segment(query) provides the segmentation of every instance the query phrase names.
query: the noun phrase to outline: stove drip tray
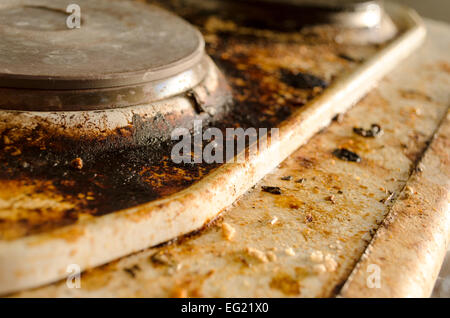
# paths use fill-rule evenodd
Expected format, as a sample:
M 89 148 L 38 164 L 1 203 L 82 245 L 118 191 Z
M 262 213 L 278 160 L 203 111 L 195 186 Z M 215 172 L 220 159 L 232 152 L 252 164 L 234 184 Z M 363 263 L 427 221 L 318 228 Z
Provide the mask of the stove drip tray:
M 223 76 L 205 52 L 205 45 L 201 33 L 183 19 L 155 6 L 129 1 L 96 1 L 80 0 L 76 2 L 80 8 L 80 27 L 71 29 L 65 24 L 71 13 L 66 12 L 67 1 L 43 0 L 4 0 L 0 5 L 0 120 L 0 132 L 13 131 L 19 136 L 24 136 L 39 127 L 43 134 L 54 134 L 94 140 L 100 134 L 109 134 L 118 129 L 131 127 L 142 130 L 138 135 L 144 137 L 127 143 L 136 145 L 149 137 L 166 137 L 174 127 L 189 127 L 194 119 L 207 119 L 222 114 L 230 97 L 230 91 Z

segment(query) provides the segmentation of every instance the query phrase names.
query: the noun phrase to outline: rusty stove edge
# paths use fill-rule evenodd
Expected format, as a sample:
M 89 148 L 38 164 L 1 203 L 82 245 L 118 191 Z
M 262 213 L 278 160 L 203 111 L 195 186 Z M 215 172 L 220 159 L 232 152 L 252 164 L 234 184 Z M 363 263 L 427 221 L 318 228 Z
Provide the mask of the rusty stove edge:
M 448 199 L 450 191 L 450 150 L 448 137 L 450 133 L 450 110 L 439 127 L 431 143 L 394 204 L 339 293 L 338 297 L 429 297 L 431 293 L 441 265 L 445 256 L 450 237 L 450 215 Z M 374 268 L 372 264 L 379 266 L 380 281 L 379 288 L 372 284 L 367 283 Z
M 251 160 L 241 163 L 225 164 L 189 188 L 163 199 L 92 220 L 88 220 L 48 233 L 26 237 L 13 241 L 0 241 L 0 295 L 53 282 L 68 276 L 66 269 L 69 264 L 78 264 L 82 270 L 101 265 L 118 258 L 174 238 L 180 235 L 199 229 L 215 217 L 310 138 L 321 129 L 327 126 L 335 115 L 346 111 L 368 92 L 375 84 L 413 51 L 423 43 L 426 33 L 423 22 L 415 12 L 400 6 L 390 6 L 394 17 L 400 15 L 408 30 L 362 65 L 354 72 L 339 80 L 304 108 L 300 109 L 281 125 L 279 138 Z M 153 228 L 158 228 L 157 232 L 148 232 Z M 211 200 L 204 200 L 207 195 Z

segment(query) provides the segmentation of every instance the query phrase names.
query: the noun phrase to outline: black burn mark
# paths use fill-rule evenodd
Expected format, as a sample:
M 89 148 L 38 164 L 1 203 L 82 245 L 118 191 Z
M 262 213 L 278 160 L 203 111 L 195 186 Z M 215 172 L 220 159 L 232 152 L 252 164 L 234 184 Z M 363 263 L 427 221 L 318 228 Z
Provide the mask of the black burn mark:
M 324 80 L 317 76 L 311 74 L 300 72 L 292 72 L 291 70 L 281 69 L 280 72 L 281 76 L 281 80 L 286 83 L 286 84 L 295 88 L 304 89 L 314 89 L 315 87 L 319 87 L 323 89 L 328 87 L 328 83 Z
M 335 149 L 332 153 L 333 155 L 341 160 L 345 161 L 356 162 L 361 162 L 361 157 L 357 154 L 345 148 L 337 148 L 339 149 Z
M 26 139 L 14 141 L 14 145 L 22 152 L 16 156 L 4 150 L 4 144 L 0 153 L 0 179 L 5 181 L 12 180 L 17 180 L 26 184 L 39 186 L 36 191 L 44 193 L 53 192 L 59 193 L 69 202 L 75 203 L 77 209 L 68 209 L 59 220 L 55 220 L 50 224 L 46 221 L 42 224 L 24 224 L 29 230 L 29 234 L 41 231 L 53 226 L 66 225 L 75 222 L 78 218 L 79 213 L 88 213 L 94 215 L 102 215 L 151 201 L 178 191 L 188 186 L 215 167 L 215 165 L 199 164 L 174 164 L 170 158 L 171 141 L 149 141 L 147 146 L 132 148 L 128 147 L 111 151 L 99 152 L 95 147 L 95 143 L 65 138 L 58 138 L 58 145 L 65 144 L 67 151 L 59 151 L 59 147 L 55 148 L 47 147 L 43 149 L 37 145 L 32 145 Z M 81 158 L 83 162 L 83 169 L 74 169 L 70 163 L 76 158 Z M 48 144 L 56 142 L 54 138 L 43 142 Z M 78 143 L 84 143 L 83 150 L 79 147 Z

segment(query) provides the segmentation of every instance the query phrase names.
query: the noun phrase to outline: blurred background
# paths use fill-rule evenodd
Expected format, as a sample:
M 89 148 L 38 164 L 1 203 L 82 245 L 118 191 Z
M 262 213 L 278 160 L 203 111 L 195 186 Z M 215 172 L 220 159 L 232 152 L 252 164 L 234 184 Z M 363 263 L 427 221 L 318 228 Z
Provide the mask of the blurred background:
M 437 20 L 448 22 L 450 22 L 450 0 L 394 0 L 395 2 L 404 4 L 414 8 L 423 16 Z M 389 0 L 387 1 L 393 1 Z

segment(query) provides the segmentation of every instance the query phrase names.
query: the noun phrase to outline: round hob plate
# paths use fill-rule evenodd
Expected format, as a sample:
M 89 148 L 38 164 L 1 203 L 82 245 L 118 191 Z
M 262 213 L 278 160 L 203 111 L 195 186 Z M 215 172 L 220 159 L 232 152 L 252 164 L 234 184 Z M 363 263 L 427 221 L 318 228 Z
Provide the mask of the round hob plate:
M 147 83 L 164 79 L 189 70 L 201 61 L 204 53 L 204 42 L 200 33 L 188 23 L 176 16 L 157 7 L 133 1 L 90 0 L 76 0 L 81 9 L 81 27 L 77 29 L 69 29 L 65 23 L 70 14 L 65 12 L 69 1 L 41 0 L 2 0 L 0 5 L 0 87 L 27 89 L 64 90 L 107 88 Z

